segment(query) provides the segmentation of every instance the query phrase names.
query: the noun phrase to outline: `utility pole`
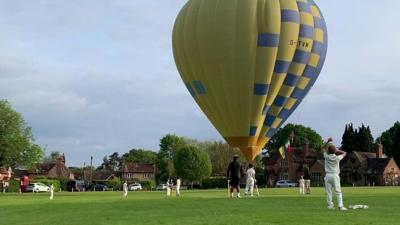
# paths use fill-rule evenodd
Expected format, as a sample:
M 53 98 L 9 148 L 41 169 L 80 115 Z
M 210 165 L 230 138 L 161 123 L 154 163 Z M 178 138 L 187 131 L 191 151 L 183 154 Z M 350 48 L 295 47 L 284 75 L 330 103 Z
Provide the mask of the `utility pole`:
M 90 184 L 92 184 L 93 176 L 92 177 L 93 171 L 93 165 L 92 167 L 93 163 L 92 165 L 93 161 L 93 156 L 91 156 L 90 167 Z

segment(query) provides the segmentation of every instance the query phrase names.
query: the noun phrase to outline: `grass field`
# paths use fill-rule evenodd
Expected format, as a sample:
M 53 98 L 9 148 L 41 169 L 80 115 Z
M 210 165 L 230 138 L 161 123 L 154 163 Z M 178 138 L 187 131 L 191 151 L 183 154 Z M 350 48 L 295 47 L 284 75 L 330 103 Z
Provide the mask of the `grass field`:
M 166 197 L 164 192 L 130 192 L 127 199 L 122 198 L 122 192 L 68 193 L 55 193 L 55 199 L 50 201 L 47 194 L 0 194 L 0 225 L 83 225 L 87 224 L 100 225 L 108 224 L 113 225 L 149 224 L 153 225 L 164 224 L 176 224 L 183 225 L 198 224 L 277 225 L 309 225 L 313 224 L 324 225 L 336 224 L 345 225 L 400 225 L 400 188 L 392 188 L 343 188 L 345 206 L 356 204 L 364 204 L 369 205 L 369 209 L 344 211 L 326 209 L 324 190 L 320 188 L 312 188 L 312 195 L 299 197 L 297 189 L 261 189 L 261 197 L 236 198 L 228 199 L 226 190 L 183 191 L 181 198 Z

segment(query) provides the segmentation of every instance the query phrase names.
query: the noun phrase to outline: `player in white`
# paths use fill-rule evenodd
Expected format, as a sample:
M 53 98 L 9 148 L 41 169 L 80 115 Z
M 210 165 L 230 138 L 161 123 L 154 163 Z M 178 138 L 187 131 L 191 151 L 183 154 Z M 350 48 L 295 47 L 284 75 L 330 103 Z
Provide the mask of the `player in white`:
M 339 210 L 347 210 L 343 204 L 339 173 L 340 175 L 340 161 L 345 157 L 347 153 L 343 151 L 337 150 L 332 142 L 332 138 L 329 138 L 323 149 L 325 153 L 323 153 L 325 160 L 325 174 L 326 172 L 325 181 L 325 186 L 327 198 L 328 209 L 334 209 L 334 205 L 332 199 L 332 190 L 335 189 Z
M 53 200 L 54 196 L 54 187 L 52 183 L 50 186 L 50 200 Z
M 305 193 L 305 179 L 304 181 L 303 176 L 301 176 L 299 180 L 299 188 L 300 194 L 304 195 Z
M 256 173 L 254 169 L 252 164 L 250 162 L 248 170 L 246 172 L 246 182 L 245 195 L 248 195 L 250 192 L 250 196 L 253 196 L 254 185 L 255 179 L 255 173 Z
M 126 180 L 123 185 L 123 196 L 126 198 L 128 194 L 128 185 Z
M 180 177 L 177 177 L 176 184 L 176 196 L 180 197 L 180 191 L 181 181 Z

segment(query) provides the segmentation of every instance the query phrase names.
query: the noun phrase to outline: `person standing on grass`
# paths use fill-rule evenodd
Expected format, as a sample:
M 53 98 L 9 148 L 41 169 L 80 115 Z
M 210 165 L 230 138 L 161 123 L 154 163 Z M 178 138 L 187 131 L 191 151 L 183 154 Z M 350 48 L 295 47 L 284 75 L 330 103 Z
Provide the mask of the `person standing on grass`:
M 299 190 L 301 195 L 304 195 L 305 193 L 305 179 L 304 181 L 303 176 L 301 176 L 299 180 Z
M 123 196 L 126 198 L 128 194 L 128 187 L 127 182 L 126 180 L 123 184 Z
M 180 191 L 181 181 L 180 177 L 177 177 L 176 184 L 176 196 L 180 197 Z
M 305 194 L 311 194 L 311 181 L 310 183 L 311 178 L 309 170 L 308 166 L 307 168 L 306 166 L 303 178 L 304 180 Z
M 255 181 L 255 173 L 256 173 L 254 169 L 252 164 L 250 162 L 248 170 L 246 172 L 246 182 L 245 195 L 251 194 L 249 195 L 252 196 L 253 196 L 254 185 Z
M 325 181 L 325 186 L 327 198 L 328 209 L 334 209 L 334 204 L 332 200 L 332 190 L 335 189 L 339 210 L 348 210 L 344 207 L 343 202 L 339 175 L 340 171 L 340 161 L 345 157 L 347 153 L 341 150 L 337 150 L 333 143 L 332 144 L 333 139 L 329 138 L 327 143 L 323 146 L 323 153 L 325 161 L 325 174 L 326 172 Z
M 241 165 L 238 159 L 239 157 L 238 155 L 234 155 L 233 160 L 229 165 L 227 171 L 227 178 L 229 182 L 230 188 L 230 196 L 232 199 L 233 195 L 233 191 L 235 187 L 237 192 L 237 197 L 240 198 L 240 182 L 243 172 L 242 166 Z
M 54 187 L 52 183 L 50 186 L 50 200 L 53 200 L 54 196 Z

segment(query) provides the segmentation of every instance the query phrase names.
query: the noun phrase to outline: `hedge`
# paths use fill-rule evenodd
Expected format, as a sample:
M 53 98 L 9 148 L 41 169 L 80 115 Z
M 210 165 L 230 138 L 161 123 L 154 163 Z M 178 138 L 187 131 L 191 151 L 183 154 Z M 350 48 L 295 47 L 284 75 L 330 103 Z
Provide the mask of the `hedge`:
M 226 188 L 227 186 L 227 181 L 226 177 L 210 177 L 202 180 L 202 187 L 203 189 L 218 188 Z

